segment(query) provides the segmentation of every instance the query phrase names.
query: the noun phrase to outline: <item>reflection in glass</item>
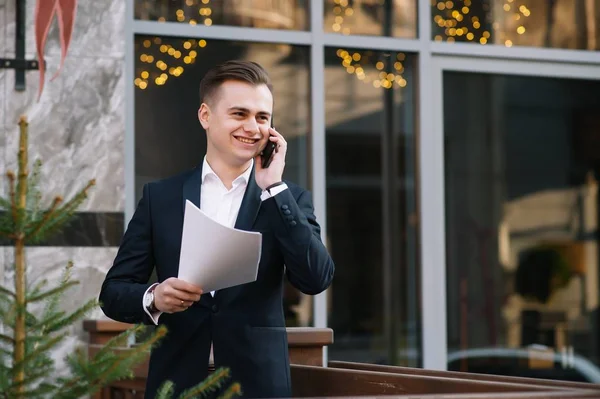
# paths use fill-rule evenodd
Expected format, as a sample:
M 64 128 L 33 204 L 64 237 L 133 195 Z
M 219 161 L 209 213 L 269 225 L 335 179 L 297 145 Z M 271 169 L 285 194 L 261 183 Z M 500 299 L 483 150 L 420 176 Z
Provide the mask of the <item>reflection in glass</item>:
M 417 38 L 417 0 L 324 0 L 324 32 L 339 33 L 346 35 L 361 35 L 390 36 L 406 38 Z
M 416 216 L 414 99 L 416 84 L 414 70 L 416 57 L 402 53 L 326 48 L 325 54 L 327 213 L 328 246 L 336 263 L 336 276 L 329 292 L 329 325 L 335 332 L 335 343 L 328 348 L 330 359 L 417 366 L 420 362 L 418 299 L 417 221 Z
M 595 382 L 600 383 L 600 350 L 597 339 L 600 335 L 599 289 L 598 180 L 600 176 L 600 82 L 446 72 L 444 77 L 445 182 L 446 204 L 448 330 L 449 370 Z
M 225 25 L 271 29 L 294 30 L 308 30 L 308 0 L 135 0 L 135 19 L 165 22 L 176 22 L 207 26 L 216 25 Z
M 437 41 L 478 43 L 483 44 L 499 44 L 507 47 L 522 46 L 592 50 L 600 50 L 600 0 L 455 0 L 451 1 L 431 0 L 432 23 L 432 38 Z
M 169 37 L 135 36 L 137 81 L 128 84 L 136 84 L 135 97 L 135 169 L 136 203 L 140 198 L 143 185 L 147 182 L 180 173 L 201 163 L 206 150 L 205 134 L 197 119 L 197 111 L 199 106 L 198 87 L 201 79 L 208 69 L 219 63 L 232 59 L 254 60 L 264 66 L 271 76 L 274 86 L 274 124 L 286 138 L 288 145 L 284 177 L 307 188 L 308 180 L 307 136 L 310 119 L 310 98 L 309 51 L 307 47 L 282 44 L 264 44 Z M 304 326 L 312 324 L 312 305 L 309 297 L 302 296 L 290 286 L 286 286 L 284 303 L 288 326 Z M 182 59 L 192 51 L 198 52 L 193 62 L 187 64 Z M 182 52 L 182 57 L 177 58 L 162 46 Z M 158 84 L 156 75 L 160 72 L 167 74 L 165 80 Z M 181 73 L 170 75 L 171 68 L 181 68 Z M 156 68 L 158 63 L 165 66 Z

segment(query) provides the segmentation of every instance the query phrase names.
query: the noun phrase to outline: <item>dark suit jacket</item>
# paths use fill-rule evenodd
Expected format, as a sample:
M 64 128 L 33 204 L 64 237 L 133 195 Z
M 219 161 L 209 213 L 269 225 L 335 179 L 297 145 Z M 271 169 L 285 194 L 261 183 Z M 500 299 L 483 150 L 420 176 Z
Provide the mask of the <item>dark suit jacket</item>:
M 239 382 L 245 397 L 290 397 L 291 389 L 287 340 L 282 302 L 284 273 L 294 286 L 304 293 L 313 295 L 324 291 L 331 283 L 334 273 L 334 264 L 320 238 L 320 228 L 314 215 L 312 202 L 309 192 L 287 181 L 288 189 L 263 202 L 260 198 L 261 190 L 256 184 L 253 170 L 244 196 L 235 226 L 239 229 L 262 232 L 262 252 L 257 281 L 217 291 L 213 299 L 210 293 L 203 294 L 200 301 L 183 312 L 160 315 L 159 323 L 168 327 L 168 334 L 151 353 L 145 397 L 153 398 L 158 387 L 166 380 L 174 381 L 176 393 L 200 382 L 207 376 L 210 345 L 213 340 L 215 367 L 229 367 L 232 377 L 229 382 Z M 186 198 L 200 207 L 201 165 L 191 171 L 143 186 L 143 195 L 125 233 L 113 265 L 107 274 L 99 298 L 104 312 L 108 317 L 121 322 L 153 324 L 142 308 L 142 298 L 154 267 L 159 281 L 177 276 L 184 214 L 184 205 Z

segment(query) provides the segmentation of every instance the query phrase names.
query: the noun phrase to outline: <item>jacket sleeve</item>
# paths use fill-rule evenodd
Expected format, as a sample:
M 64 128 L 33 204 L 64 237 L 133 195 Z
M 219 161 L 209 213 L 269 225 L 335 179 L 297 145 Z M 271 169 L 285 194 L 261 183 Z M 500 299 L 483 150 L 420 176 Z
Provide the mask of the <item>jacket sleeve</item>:
M 149 280 L 155 264 L 153 254 L 149 186 L 144 184 L 142 197 L 139 202 L 134 214 L 126 229 L 113 264 L 106 276 L 102 286 L 99 298 L 101 308 L 106 316 L 114 320 L 127 323 L 136 323 L 153 324 L 143 308 L 143 295 L 150 286 Z
M 316 295 L 327 289 L 332 282 L 335 268 L 334 263 L 320 237 L 320 227 L 316 219 L 311 197 L 309 191 L 302 191 L 296 200 L 289 188 L 266 200 L 264 205 L 267 211 L 270 222 L 283 255 L 288 279 L 292 285 L 302 292 L 309 295 Z

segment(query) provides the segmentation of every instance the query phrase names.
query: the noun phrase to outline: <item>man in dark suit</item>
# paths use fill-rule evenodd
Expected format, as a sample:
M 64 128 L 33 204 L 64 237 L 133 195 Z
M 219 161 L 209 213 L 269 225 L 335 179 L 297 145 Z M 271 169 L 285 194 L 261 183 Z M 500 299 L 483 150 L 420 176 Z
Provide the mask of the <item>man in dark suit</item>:
M 145 397 L 152 398 L 164 380 L 174 381 L 176 393 L 200 382 L 208 375 L 209 357 L 216 367 L 230 367 L 233 382 L 239 382 L 245 397 L 289 397 L 291 392 L 287 339 L 282 302 L 284 274 L 303 293 L 315 296 L 330 286 L 334 273 L 334 264 L 320 238 L 320 228 L 315 217 L 310 193 L 294 184 L 282 181 L 287 144 L 283 136 L 270 126 L 273 106 L 272 84 L 265 70 L 254 62 L 230 61 L 215 68 L 206 74 L 200 85 L 201 104 L 197 116 L 207 135 L 207 151 L 202 164 L 194 169 L 166 179 L 146 184 L 136 210 L 126 230 L 114 262 L 102 286 L 100 299 L 104 313 L 112 319 L 128 323 L 165 324 L 169 333 L 151 353 Z M 219 223 L 240 229 L 262 233 L 262 252 L 257 281 L 213 292 L 204 292 L 198 287 L 177 278 L 185 200 L 190 200 Z M 268 141 L 275 143 L 276 147 L 270 166 L 263 168 L 261 153 Z M 159 283 L 147 283 L 155 267 Z

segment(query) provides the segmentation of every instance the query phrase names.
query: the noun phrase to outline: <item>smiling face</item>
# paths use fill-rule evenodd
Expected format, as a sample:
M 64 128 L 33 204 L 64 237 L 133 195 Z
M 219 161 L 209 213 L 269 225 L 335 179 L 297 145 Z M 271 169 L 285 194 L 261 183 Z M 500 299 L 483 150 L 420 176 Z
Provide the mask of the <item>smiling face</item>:
M 198 112 L 200 122 L 207 134 L 207 158 L 209 162 L 217 159 L 231 167 L 236 168 L 243 167 L 262 151 L 268 139 L 268 128 L 270 124 L 273 102 L 272 93 L 266 85 L 252 85 L 245 82 L 230 80 L 222 83 L 212 96 L 203 103 Z

